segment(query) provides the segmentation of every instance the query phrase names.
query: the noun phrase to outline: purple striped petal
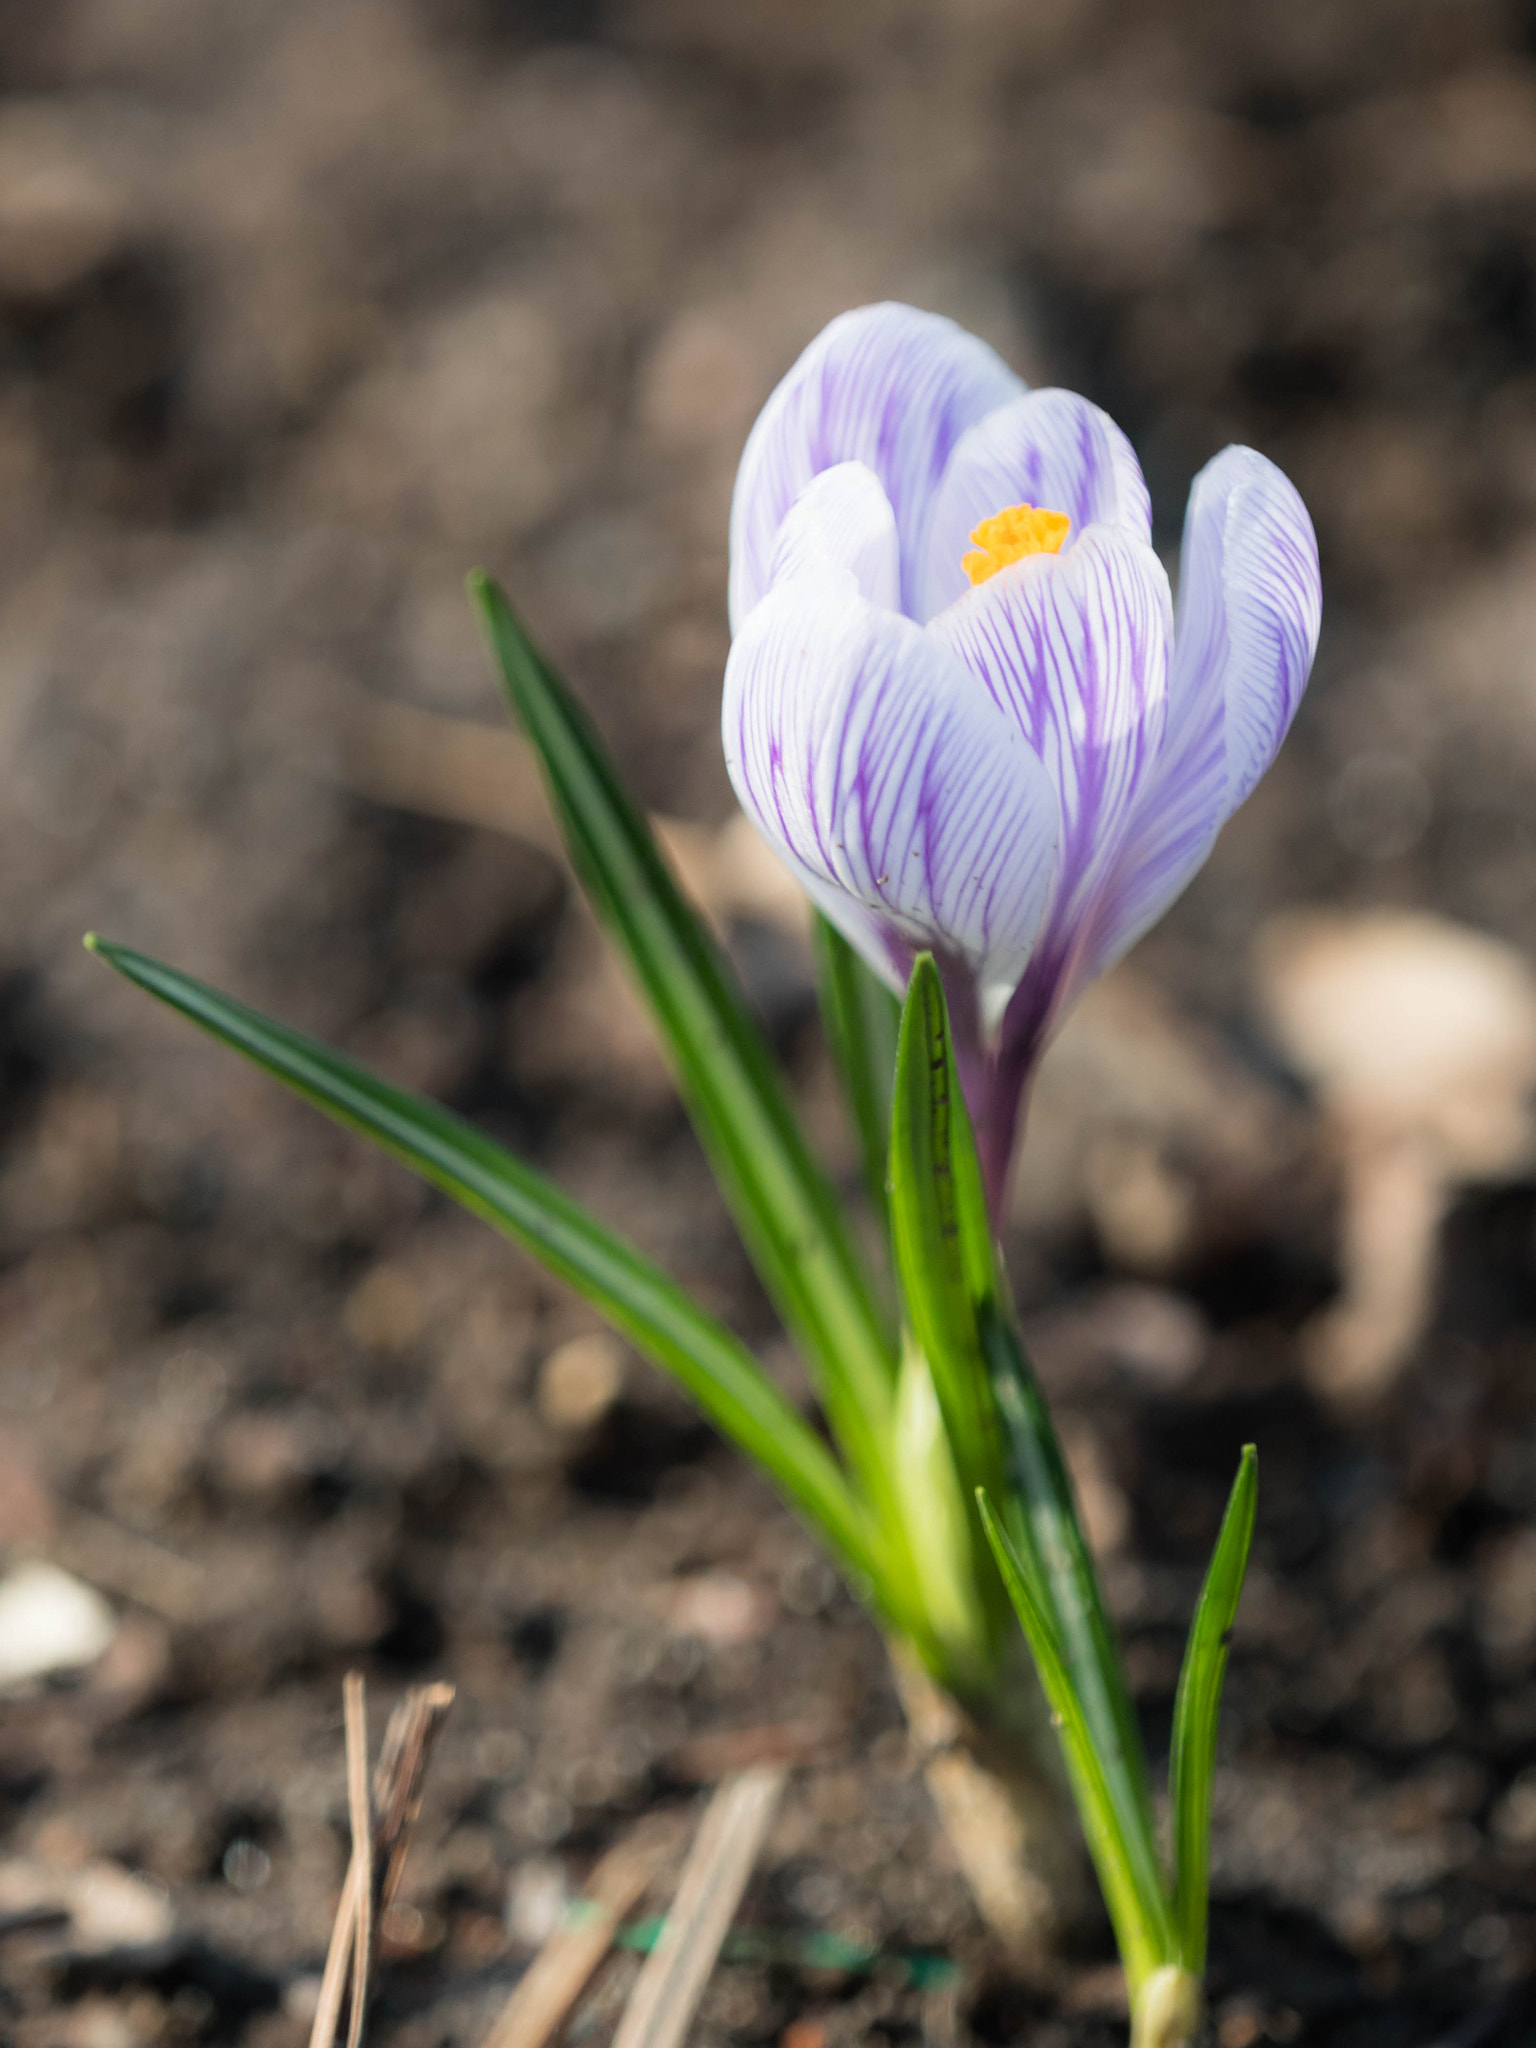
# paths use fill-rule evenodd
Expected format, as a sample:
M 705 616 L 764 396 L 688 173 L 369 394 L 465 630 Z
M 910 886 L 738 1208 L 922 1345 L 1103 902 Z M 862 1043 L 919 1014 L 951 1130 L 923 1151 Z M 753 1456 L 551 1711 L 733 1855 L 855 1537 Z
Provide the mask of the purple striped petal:
M 1058 834 L 1057 803 L 1045 768 L 1017 725 L 953 656 L 909 620 L 867 602 L 847 570 L 806 568 L 775 587 L 756 607 L 734 641 L 724 682 L 723 735 L 728 771 L 744 808 L 819 904 L 892 984 L 900 988 L 913 950 L 928 946 L 978 978 L 981 1001 L 1000 1002 L 1022 973 L 1051 896 Z
M 975 1113 L 983 1168 L 994 1209 L 1001 1203 L 1021 1100 L 1036 1061 L 1054 1025 L 1080 985 L 1081 930 L 1115 858 L 1163 738 L 1172 618 L 1166 575 L 1153 549 L 1125 526 L 1095 526 L 1068 553 L 1030 557 L 1004 569 L 931 621 L 926 631 L 955 649 L 1011 715 L 1042 758 L 1062 808 L 1062 848 L 1059 875 L 1050 913 L 1019 982 L 1006 1004 Z
M 1061 803 L 1062 868 L 1051 923 L 1052 934 L 1068 935 L 1110 869 L 1163 737 L 1172 606 L 1165 573 L 1153 549 L 1124 528 L 1092 527 L 1069 553 L 1029 557 L 999 572 L 929 623 L 928 632 L 955 652 L 1011 718 L 1043 761 Z
M 925 552 L 933 496 L 954 448 L 965 430 L 1023 390 L 1021 382 L 988 346 L 945 318 L 896 304 L 881 304 L 841 315 L 812 343 L 776 389 L 752 430 L 738 472 L 731 518 L 730 615 L 736 631 L 768 588 L 777 530 L 793 502 L 816 474 L 846 461 L 861 461 L 876 474 L 893 507 L 901 546 L 903 609 L 910 609 Z
M 1092 524 L 1125 525 L 1146 543 L 1151 537 L 1151 500 L 1130 442 L 1107 414 L 1081 397 L 1057 388 L 1024 393 L 968 429 L 957 445 L 936 495 L 917 616 L 927 619 L 964 595 L 969 586 L 962 564 L 973 528 L 998 511 L 1021 503 L 1066 512 L 1072 523 L 1068 547 Z
M 1184 573 L 1198 589 L 1220 583 L 1219 615 L 1223 624 L 1228 816 L 1245 800 L 1273 760 L 1297 710 L 1310 673 L 1321 617 L 1320 569 L 1313 525 L 1297 490 L 1275 465 L 1253 450 L 1231 446 L 1206 466 L 1194 483 L 1186 526 Z
M 1321 598 L 1317 551 L 1311 523 L 1298 493 L 1276 466 L 1249 448 L 1228 447 L 1194 481 L 1186 516 L 1167 734 L 1155 777 L 1148 787 L 1097 913 L 1090 951 L 1090 971 L 1098 971 L 1118 957 L 1162 915 L 1207 858 L 1220 828 L 1267 770 L 1293 718 L 1307 681 L 1319 627 Z

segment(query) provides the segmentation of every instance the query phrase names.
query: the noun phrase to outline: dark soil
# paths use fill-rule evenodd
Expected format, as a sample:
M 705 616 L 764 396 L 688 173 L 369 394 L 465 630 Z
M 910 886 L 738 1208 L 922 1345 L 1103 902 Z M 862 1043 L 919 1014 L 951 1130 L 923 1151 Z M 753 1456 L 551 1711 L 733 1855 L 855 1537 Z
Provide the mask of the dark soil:
M 1536 11 L 1513 0 L 867 0 L 65 0 L 0 12 L 0 1092 L 0 1543 L 52 1558 L 114 1600 L 120 1634 L 93 1672 L 0 1712 L 0 1864 L 60 1874 L 101 1858 L 164 1890 L 174 1925 L 156 1944 L 87 1944 L 0 1917 L 0 2037 L 23 2048 L 302 2043 L 346 1851 L 339 1682 L 365 1667 L 377 1720 L 408 1681 L 441 1674 L 458 1686 L 379 1984 L 375 2040 L 476 2044 L 568 1893 L 635 1819 L 776 1748 L 799 1760 L 744 1918 L 881 1943 L 874 1974 L 723 1963 L 697 2039 L 1084 2044 L 1118 2038 L 1104 1937 L 1047 1993 L 1015 1982 L 982 1933 L 910 1761 L 880 1641 L 767 1490 L 634 1358 L 604 1412 L 577 1423 L 545 1361 L 594 1323 L 507 1247 L 129 992 L 78 949 L 90 926 L 171 958 L 451 1101 L 535 1158 L 792 1370 L 651 1049 L 531 815 L 524 839 L 380 801 L 347 737 L 380 699 L 489 723 L 498 716 L 460 584 L 477 560 L 497 569 L 586 695 L 648 803 L 710 827 L 732 815 L 716 734 L 729 485 L 744 433 L 774 378 L 834 311 L 882 295 L 938 306 L 984 332 L 1031 378 L 1085 390 L 1138 442 L 1170 546 L 1192 472 L 1228 439 L 1256 443 L 1291 471 L 1317 517 L 1330 607 L 1315 684 L 1282 762 L 1122 986 L 1158 1028 L 1065 1037 L 1023 1172 L 1014 1269 L 1088 1496 L 1154 1752 L 1166 1742 L 1181 1639 L 1240 1443 L 1262 1449 L 1260 1534 L 1232 1663 L 1217 1829 L 1211 2004 L 1221 2048 L 1264 2042 L 1500 2048 L 1536 2041 L 1536 1182 L 1467 1189 L 1446 1227 L 1439 1311 L 1390 1398 L 1348 1419 L 1309 1392 L 1300 1333 L 1338 1285 L 1335 1176 L 1322 1119 L 1266 1049 L 1250 993 L 1251 942 L 1267 915 L 1300 902 L 1419 903 L 1536 949 Z M 759 922 L 734 936 L 827 1150 L 848 1167 L 798 942 Z M 1129 1130 L 1136 1158 L 1185 1195 L 1176 1230 L 1139 1235 L 1088 1169 Z M 615 1961 L 576 2018 L 576 2039 L 604 2040 L 636 1965 Z M 1118 1049 L 1106 1089 L 1066 1085 L 1105 1042 Z

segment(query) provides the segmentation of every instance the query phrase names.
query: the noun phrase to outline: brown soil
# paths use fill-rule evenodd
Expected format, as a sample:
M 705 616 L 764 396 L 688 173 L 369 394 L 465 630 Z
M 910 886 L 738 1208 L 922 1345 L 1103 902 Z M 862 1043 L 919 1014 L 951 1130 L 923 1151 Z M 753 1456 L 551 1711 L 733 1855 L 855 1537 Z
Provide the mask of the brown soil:
M 1251 941 L 1267 914 L 1304 901 L 1422 903 L 1535 948 L 1536 14 L 1516 0 L 1295 0 L 1283 9 L 1170 0 L 271 0 L 66 0 L 0 13 L 0 1087 L 0 1544 L 52 1557 L 117 1603 L 120 1633 L 94 1672 L 0 1711 L 0 1864 L 59 1874 L 99 1857 L 165 1890 L 173 1931 L 147 1948 L 0 1922 L 0 2037 L 22 2048 L 301 2042 L 345 1855 L 340 1675 L 365 1666 L 378 1713 L 418 1675 L 457 1684 L 376 2005 L 378 2042 L 477 2044 L 566 1892 L 641 1813 L 690 1806 L 735 1760 L 785 1746 L 800 1762 L 745 1910 L 751 1925 L 879 1941 L 876 1973 L 722 1964 L 698 2040 L 1106 2042 L 1118 2026 L 1102 1937 L 1050 1998 L 1015 1981 L 985 1940 L 912 1768 L 880 1643 L 795 1524 L 646 1367 L 620 1354 L 611 1401 L 581 1421 L 548 1358 L 594 1325 L 521 1257 L 116 984 L 77 945 L 95 926 L 227 985 L 472 1113 L 662 1259 L 791 1372 L 658 1063 L 530 813 L 523 839 L 380 800 L 354 744 L 380 699 L 491 723 L 497 714 L 460 585 L 477 560 L 498 570 L 590 701 L 648 803 L 712 827 L 732 814 L 716 736 L 728 489 L 743 434 L 775 376 L 835 310 L 880 295 L 935 305 L 987 333 L 1029 376 L 1089 392 L 1138 442 L 1170 546 L 1190 475 L 1228 439 L 1252 441 L 1289 468 L 1317 516 L 1330 604 L 1316 682 L 1281 765 L 1042 1093 L 1012 1252 L 1039 1359 L 1074 1445 L 1155 1754 L 1166 1739 L 1181 1636 L 1240 1442 L 1262 1447 L 1260 1537 L 1233 1660 L 1218 1822 L 1211 1999 L 1219 2040 L 1511 2048 L 1532 2038 L 1536 1944 L 1536 1182 L 1466 1189 L 1448 1221 L 1435 1322 L 1387 1399 L 1345 1418 L 1309 1392 L 1299 1333 L 1337 1286 L 1336 1181 L 1322 1119 L 1266 1049 L 1250 994 Z M 768 919 L 737 918 L 732 942 L 830 1152 L 847 1167 L 800 944 Z M 635 1964 L 621 1959 L 577 2016 L 576 2039 L 605 2039 Z

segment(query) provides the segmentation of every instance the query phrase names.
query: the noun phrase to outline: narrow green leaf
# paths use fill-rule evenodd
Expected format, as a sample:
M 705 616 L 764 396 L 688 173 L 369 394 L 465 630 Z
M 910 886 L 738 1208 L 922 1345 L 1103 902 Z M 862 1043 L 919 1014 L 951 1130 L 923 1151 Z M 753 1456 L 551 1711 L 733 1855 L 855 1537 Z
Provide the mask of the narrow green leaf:
M 516 1157 L 450 1112 L 389 1084 L 334 1050 L 151 958 L 92 936 L 86 944 L 118 972 L 272 1075 L 338 1122 L 362 1133 L 458 1202 L 503 1232 L 594 1305 L 645 1353 L 676 1377 L 712 1422 L 766 1470 L 854 1576 L 880 1597 L 867 1517 L 823 1443 L 735 1337 L 698 1307 L 678 1285 Z
M 967 1496 L 979 1485 L 997 1485 L 1001 1477 L 995 1414 L 982 1333 L 983 1323 L 998 1313 L 998 1278 L 992 1232 L 970 1120 L 960 1087 L 942 983 L 932 957 L 924 953 L 914 964 L 901 1020 L 892 1111 L 890 1150 L 891 1241 L 906 1310 L 918 1345 L 927 1357 Z
M 1133 1996 L 1141 1983 L 1169 1958 L 1166 1916 L 1154 1906 L 1150 1913 L 1139 1877 L 1137 1845 L 1126 1837 L 1122 1808 L 1107 1775 L 1092 1726 L 1083 1708 L 1055 1622 L 1039 1597 L 1035 1571 L 1020 1554 L 982 1490 L 977 1497 L 981 1519 L 1001 1576 L 1030 1648 L 1061 1744 L 1088 1846 L 1097 1871 Z
M 1125 1683 L 1117 1638 L 1104 1604 L 1093 1559 L 1084 1535 L 1072 1483 L 1045 1400 L 1010 1320 L 1000 1314 L 984 1325 L 994 1393 L 1005 1436 L 1005 1465 L 1012 1485 L 1004 1499 L 1017 1503 L 1018 1519 L 1010 1525 L 1040 1604 L 1052 1615 L 1067 1666 L 1119 1815 L 1119 1833 L 1134 1870 L 1142 1911 L 1149 1924 L 1161 1921 L 1166 1933 L 1164 1960 L 1173 1952 L 1170 1911 L 1158 1848 L 1144 1747 Z
M 897 1359 L 829 1181 L 810 1153 L 786 1099 L 774 1062 L 723 955 L 678 886 L 641 812 L 625 791 L 592 723 L 527 635 L 497 584 L 478 573 L 469 583 L 510 707 L 536 751 L 570 854 L 600 918 L 628 960 L 657 1024 L 696 1128 L 765 1286 L 806 1354 L 832 1429 L 889 1532 L 896 1526 L 884 1456 L 895 1396 Z
M 860 1144 L 869 1201 L 882 1226 L 888 1226 L 887 1163 L 893 1084 L 902 1005 L 835 927 L 819 913 L 815 920 L 821 1003 L 825 1029 L 852 1114 Z
M 1185 1966 L 1197 1974 L 1204 1970 L 1207 1933 L 1211 1815 L 1219 1712 L 1230 1638 L 1244 1582 L 1256 1514 L 1257 1459 L 1254 1445 L 1244 1448 L 1190 1632 L 1177 1690 L 1170 1762 L 1170 1799 L 1173 1819 L 1175 1876 L 1175 1919 Z

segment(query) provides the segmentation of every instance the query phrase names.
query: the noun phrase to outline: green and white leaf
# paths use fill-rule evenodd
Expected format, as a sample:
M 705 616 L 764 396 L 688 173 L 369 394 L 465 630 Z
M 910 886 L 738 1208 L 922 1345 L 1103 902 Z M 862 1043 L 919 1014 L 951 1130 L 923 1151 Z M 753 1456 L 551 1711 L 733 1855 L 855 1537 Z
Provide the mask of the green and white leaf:
M 627 794 L 589 718 L 528 636 L 499 586 L 482 574 L 469 584 L 510 707 L 535 750 L 570 854 L 600 919 L 627 960 L 651 1011 L 697 1130 L 766 1288 L 804 1351 L 832 1430 L 890 1536 L 898 1533 L 886 1456 L 895 1398 L 898 1357 L 828 1178 L 811 1154 L 792 1114 L 772 1057 L 726 960 L 699 915 L 685 899 L 639 808 Z
M 361 1133 L 516 1242 L 596 1307 L 644 1353 L 678 1380 L 714 1424 L 762 1467 L 825 1540 L 857 1585 L 882 1598 L 875 1538 L 867 1514 L 824 1444 L 737 1338 L 697 1306 L 671 1278 L 600 1224 L 534 1170 L 454 1114 L 392 1085 L 334 1050 L 147 956 L 93 937 L 87 944 L 119 973 L 258 1065 L 332 1118 Z

